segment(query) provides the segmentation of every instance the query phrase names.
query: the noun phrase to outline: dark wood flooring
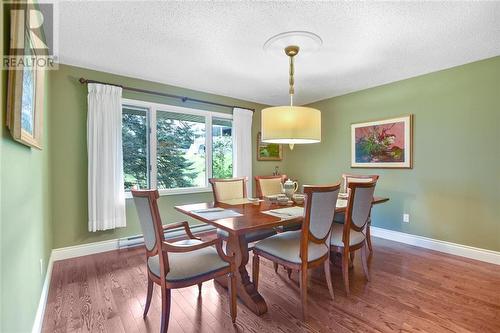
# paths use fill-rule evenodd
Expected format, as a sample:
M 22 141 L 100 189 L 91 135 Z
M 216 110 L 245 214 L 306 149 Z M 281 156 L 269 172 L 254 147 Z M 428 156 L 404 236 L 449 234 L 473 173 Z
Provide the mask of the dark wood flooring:
M 312 272 L 309 290 L 309 319 L 304 323 L 300 318 L 300 305 L 297 273 L 288 279 L 285 271 L 280 267 L 279 276 L 275 274 L 269 261 L 261 260 L 259 290 L 268 303 L 269 312 L 259 318 L 239 302 L 237 324 L 233 327 L 228 312 L 228 300 L 226 290 L 212 282 L 204 283 L 201 296 L 196 286 L 172 291 L 172 307 L 169 332 L 420 332 L 500 332 L 500 266 L 489 264 L 380 239 L 374 238 L 374 254 L 370 262 L 371 282 L 365 281 L 358 253 L 351 274 L 351 297 L 345 297 L 339 266 L 332 271 L 335 296 L 334 302 L 330 298 L 321 267 Z M 156 286 L 148 318 L 143 321 L 142 316 L 146 295 L 146 280 L 145 255 L 142 247 L 115 251 L 56 262 L 54 266 L 42 332 L 159 332 L 161 300 Z

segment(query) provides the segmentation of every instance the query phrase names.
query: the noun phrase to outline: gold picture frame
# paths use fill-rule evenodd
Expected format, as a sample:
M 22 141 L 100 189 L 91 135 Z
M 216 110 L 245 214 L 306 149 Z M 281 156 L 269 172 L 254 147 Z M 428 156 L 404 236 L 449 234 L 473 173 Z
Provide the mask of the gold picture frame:
M 45 88 L 45 69 L 36 66 L 37 61 L 32 61 L 30 66 L 25 66 L 23 62 L 17 64 L 15 68 L 10 68 L 8 75 L 7 109 L 6 124 L 9 129 L 14 140 L 31 147 L 42 149 L 43 121 L 43 115 Z M 10 42 L 11 56 L 18 56 L 11 51 L 22 42 L 20 39 L 24 39 L 24 53 L 21 57 L 35 59 L 38 57 L 36 50 L 40 48 L 34 44 L 39 42 L 30 38 L 29 32 L 22 23 L 26 20 L 20 15 L 24 15 L 24 11 L 12 11 L 10 19 Z
M 261 131 L 257 135 L 257 161 L 281 161 L 283 158 L 283 145 L 281 144 L 265 143 L 261 141 Z

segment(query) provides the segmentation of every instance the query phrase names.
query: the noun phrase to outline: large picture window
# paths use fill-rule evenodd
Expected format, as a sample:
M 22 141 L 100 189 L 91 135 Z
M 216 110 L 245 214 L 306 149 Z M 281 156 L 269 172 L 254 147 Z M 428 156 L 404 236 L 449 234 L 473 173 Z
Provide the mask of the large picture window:
M 208 178 L 231 178 L 233 173 L 232 116 L 228 114 L 211 112 L 132 100 L 123 100 L 123 149 L 125 189 L 138 188 L 158 188 L 161 194 L 209 191 Z

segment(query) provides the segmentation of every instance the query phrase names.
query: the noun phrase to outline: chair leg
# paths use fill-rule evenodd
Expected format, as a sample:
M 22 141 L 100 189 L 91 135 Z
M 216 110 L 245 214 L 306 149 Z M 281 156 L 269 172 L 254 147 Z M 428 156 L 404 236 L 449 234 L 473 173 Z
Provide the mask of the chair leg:
M 287 272 L 288 278 L 291 279 L 292 269 L 290 268 L 286 268 Z
M 365 243 L 361 249 L 361 259 L 363 268 L 367 281 L 370 281 L 370 277 L 368 269 L 367 260 L 367 243 Z
M 370 225 L 370 223 L 368 223 L 366 229 L 366 240 L 370 254 L 373 252 L 371 240 Z
M 354 264 L 355 254 L 355 252 L 350 252 L 349 257 L 350 261 L 349 259 L 349 268 L 353 268 Z
M 328 257 L 328 259 L 324 261 L 324 268 L 327 285 L 332 299 L 334 299 L 334 295 L 332 283 L 331 274 L 330 264 L 330 260 Z
M 166 333 L 168 329 L 169 321 L 170 310 L 171 300 L 171 290 L 166 288 L 162 286 L 161 291 L 162 302 L 161 319 L 161 331 L 162 333 Z
M 299 279 L 301 295 L 302 315 L 304 321 L 305 321 L 307 317 L 307 276 L 308 278 L 307 272 L 307 268 L 302 268 L 300 271 L 300 281 Z
M 260 260 L 258 255 L 254 253 L 253 257 L 252 266 L 252 279 L 255 286 L 255 289 L 258 290 L 259 269 Z
M 202 291 L 202 283 L 198 283 L 198 288 L 200 294 Z
M 229 281 L 228 288 L 230 300 L 230 312 L 231 318 L 233 325 L 236 321 L 237 311 L 237 302 L 236 281 L 236 277 L 235 273 L 231 272 L 228 276 L 229 277 Z
M 273 263 L 273 265 L 275 273 L 278 273 L 278 266 L 279 268 L 278 263 Z
M 342 269 L 344 285 L 347 296 L 349 296 L 350 292 L 349 291 L 349 253 L 345 251 L 344 252 L 342 256 Z
M 143 318 L 145 319 L 147 315 L 148 311 L 150 307 L 152 297 L 153 289 L 154 285 L 152 280 L 148 277 L 147 295 L 145 307 L 143 314 Z

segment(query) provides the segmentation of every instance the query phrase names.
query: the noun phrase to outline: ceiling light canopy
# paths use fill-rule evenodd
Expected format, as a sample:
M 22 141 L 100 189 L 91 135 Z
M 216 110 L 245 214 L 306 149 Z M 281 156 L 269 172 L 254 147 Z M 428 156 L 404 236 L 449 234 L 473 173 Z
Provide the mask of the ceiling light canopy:
M 262 141 L 267 143 L 288 144 L 292 150 L 295 144 L 304 144 L 317 143 L 321 141 L 321 112 L 313 108 L 297 106 L 293 106 L 294 86 L 294 58 L 298 53 L 300 49 L 297 45 L 290 45 L 285 48 L 285 54 L 290 58 L 289 83 L 290 105 L 266 108 L 262 110 L 262 121 L 261 125 Z M 271 38 L 265 45 L 267 45 Z

